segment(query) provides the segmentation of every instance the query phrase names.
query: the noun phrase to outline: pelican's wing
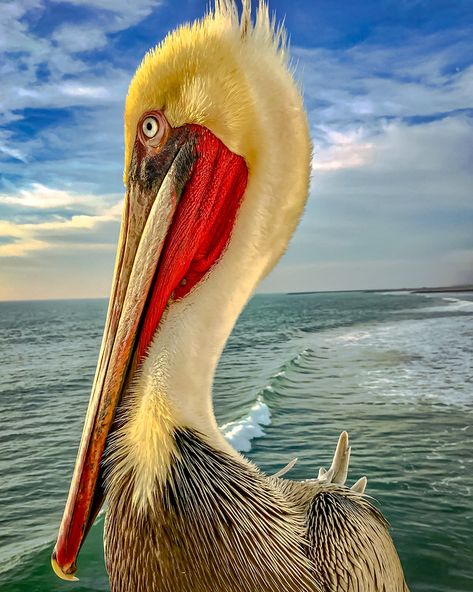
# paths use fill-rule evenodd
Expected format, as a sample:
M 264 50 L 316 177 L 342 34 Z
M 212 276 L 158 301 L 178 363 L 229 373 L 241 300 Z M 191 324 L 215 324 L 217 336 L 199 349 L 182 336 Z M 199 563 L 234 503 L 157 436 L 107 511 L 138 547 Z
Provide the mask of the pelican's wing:
M 317 479 L 300 482 L 283 479 L 278 479 L 280 486 L 291 502 L 299 508 L 305 517 L 307 530 L 308 548 L 307 553 L 327 592 L 408 592 L 399 558 L 389 532 L 389 525 L 381 513 L 368 499 L 364 494 L 367 482 L 366 477 L 362 477 L 350 488 L 345 485 L 348 473 L 350 450 L 347 432 L 341 432 L 331 466 L 328 470 L 321 468 Z

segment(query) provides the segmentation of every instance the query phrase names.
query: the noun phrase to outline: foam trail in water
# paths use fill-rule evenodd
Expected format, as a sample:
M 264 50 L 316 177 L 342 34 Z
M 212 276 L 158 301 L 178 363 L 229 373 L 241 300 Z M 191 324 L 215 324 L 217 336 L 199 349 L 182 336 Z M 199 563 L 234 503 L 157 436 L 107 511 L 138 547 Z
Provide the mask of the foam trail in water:
M 465 300 L 457 298 L 449 297 L 444 297 L 443 299 L 451 304 L 449 306 L 449 310 L 469 310 L 467 311 L 473 310 L 473 301 Z
M 355 342 L 362 341 L 370 338 L 373 335 L 368 331 L 357 330 L 359 331 L 349 331 L 338 337 L 338 340 L 344 342 L 348 344 Z
M 419 309 L 417 310 L 420 312 L 469 312 L 473 311 L 473 301 L 467 300 L 451 297 L 442 297 L 442 300 L 447 303 L 444 305 L 436 305 Z
M 244 452 L 249 452 L 251 449 L 251 441 L 256 438 L 266 435 L 262 426 L 267 426 L 271 424 L 271 414 L 269 408 L 260 396 L 251 408 L 249 415 L 239 420 L 233 421 L 223 425 L 220 429 L 222 433 L 227 440 L 237 451 Z

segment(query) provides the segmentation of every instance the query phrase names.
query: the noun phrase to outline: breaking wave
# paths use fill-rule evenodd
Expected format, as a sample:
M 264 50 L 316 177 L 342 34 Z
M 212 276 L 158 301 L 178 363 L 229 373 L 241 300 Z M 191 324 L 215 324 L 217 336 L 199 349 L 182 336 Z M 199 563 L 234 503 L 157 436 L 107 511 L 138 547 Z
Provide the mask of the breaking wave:
M 242 418 L 226 423 L 220 427 L 221 432 L 230 444 L 239 452 L 249 452 L 252 447 L 252 440 L 265 436 L 265 428 L 271 424 L 271 411 L 268 404 L 274 396 L 284 391 L 285 384 L 296 382 L 291 376 L 295 373 L 299 375 L 303 375 L 306 368 L 305 363 L 315 355 L 313 350 L 306 347 L 285 363 L 280 368 L 270 379 L 267 385 L 259 391 L 255 402 L 247 415 Z
M 237 450 L 241 452 L 250 452 L 252 439 L 261 437 L 265 435 L 263 427 L 271 424 L 271 414 L 268 406 L 260 396 L 253 405 L 248 415 L 242 419 L 226 423 L 220 428 L 222 433 L 229 443 Z

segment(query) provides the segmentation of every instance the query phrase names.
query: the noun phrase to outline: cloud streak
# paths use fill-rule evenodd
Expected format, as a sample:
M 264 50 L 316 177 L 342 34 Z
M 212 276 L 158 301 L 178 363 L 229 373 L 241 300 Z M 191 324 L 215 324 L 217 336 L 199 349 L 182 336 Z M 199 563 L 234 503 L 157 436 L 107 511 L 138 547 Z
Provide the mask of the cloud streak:
M 114 196 L 99 197 L 88 195 L 82 195 L 61 190 L 55 190 L 35 183 L 30 189 L 25 189 L 14 195 L 0 194 L 0 202 L 9 206 L 16 206 L 16 220 L 0 220 L 0 257 L 26 257 L 33 251 L 75 249 L 114 249 L 116 233 L 121 215 L 121 202 Z M 59 208 L 76 210 L 81 209 L 94 213 L 61 215 L 49 213 L 49 219 L 40 218 L 33 222 L 21 221 L 26 216 L 24 211 L 39 210 L 44 214 Z M 107 225 L 109 232 L 105 234 Z
M 319 149 L 315 148 L 315 152 L 313 160 L 312 167 L 315 172 L 334 171 L 342 169 L 360 167 L 365 165 L 373 159 L 373 143 L 364 141 L 363 138 L 363 131 L 361 128 L 347 133 L 338 132 L 332 129 L 322 126 L 318 127 L 325 135 L 326 142 L 327 146 Z

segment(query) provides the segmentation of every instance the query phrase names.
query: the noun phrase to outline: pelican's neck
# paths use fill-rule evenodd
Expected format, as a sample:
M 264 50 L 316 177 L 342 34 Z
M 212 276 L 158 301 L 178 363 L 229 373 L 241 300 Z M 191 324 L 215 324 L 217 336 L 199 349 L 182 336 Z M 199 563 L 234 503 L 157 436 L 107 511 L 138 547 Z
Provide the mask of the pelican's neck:
M 169 418 L 169 423 L 178 428 L 191 429 L 203 435 L 210 444 L 220 450 L 227 452 L 233 451 L 219 431 L 213 410 L 212 389 L 216 368 L 225 344 L 242 309 L 248 300 L 260 276 L 264 257 L 256 258 L 249 264 L 245 252 L 230 243 L 222 257 L 201 283 L 185 297 L 170 304 L 163 317 L 159 328 L 154 338 L 134 389 L 137 402 L 143 406 L 140 421 L 146 421 L 144 416 L 153 410 Z
M 248 462 L 235 451 L 220 433 L 213 410 L 212 385 L 217 364 L 226 341 L 240 312 L 258 281 L 264 262 L 264 256 L 254 257 L 250 266 L 247 252 L 234 243 L 234 235 L 224 254 L 201 283 L 182 299 L 170 303 L 162 318 L 147 355 L 121 405 L 119 427 L 109 445 L 108 460 L 110 469 L 109 486 L 120 483 L 122 475 L 133 473 L 133 503 L 144 509 L 154 502 L 156 490 L 166 482 L 179 454 L 175 444 L 175 434 L 180 430 L 191 430 L 199 435 L 215 450 L 230 455 L 238 462 L 244 464 Z

